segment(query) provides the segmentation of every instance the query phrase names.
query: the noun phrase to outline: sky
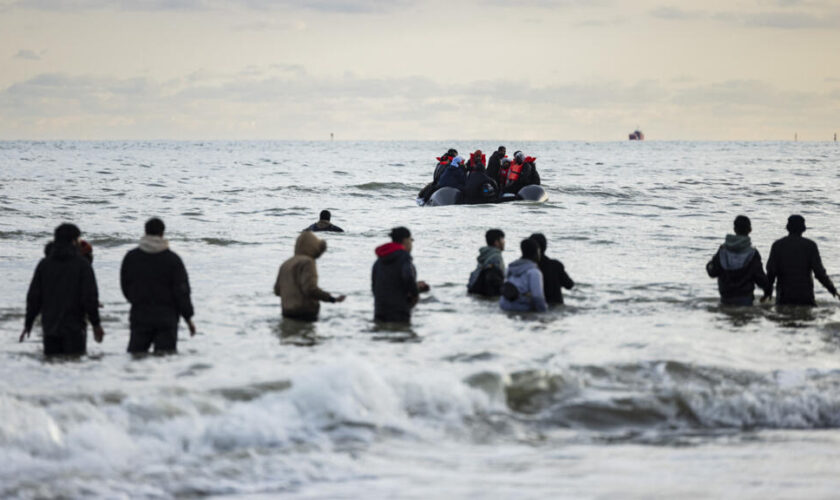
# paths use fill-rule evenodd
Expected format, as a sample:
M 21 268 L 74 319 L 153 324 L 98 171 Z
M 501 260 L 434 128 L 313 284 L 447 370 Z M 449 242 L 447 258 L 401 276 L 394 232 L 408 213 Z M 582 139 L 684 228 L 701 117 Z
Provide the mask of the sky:
M 0 140 L 24 139 L 153 140 L 237 139 L 318 140 L 389 140 L 497 139 L 514 140 L 623 140 L 638 126 L 650 140 L 792 140 L 831 140 L 840 129 L 840 0 L 417 0 L 0 0 Z

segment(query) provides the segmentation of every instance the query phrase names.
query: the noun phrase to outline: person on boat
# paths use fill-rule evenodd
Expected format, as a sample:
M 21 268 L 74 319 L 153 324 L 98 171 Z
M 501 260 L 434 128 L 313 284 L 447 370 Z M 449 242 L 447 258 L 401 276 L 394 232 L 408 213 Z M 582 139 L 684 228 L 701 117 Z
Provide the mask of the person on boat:
M 464 189 L 463 190 L 465 203 L 469 204 L 492 203 L 497 201 L 499 194 L 498 184 L 486 174 L 484 167 L 479 163 L 475 169 L 469 172 Z
M 506 151 L 505 146 L 499 146 L 499 148 L 493 153 L 488 161 L 486 174 L 492 179 L 499 183 L 500 179 L 499 174 L 500 176 L 501 162 L 504 157 L 505 159 Z
M 485 235 L 486 246 L 480 248 L 475 269 L 470 275 L 467 287 L 468 293 L 494 297 L 501 295 L 501 288 L 505 275 L 505 266 L 502 254 L 505 248 L 505 233 L 499 229 L 489 229 Z
M 500 160 L 500 167 L 498 175 L 496 179 L 500 187 L 504 187 L 506 183 L 512 162 L 509 158 L 505 157 Z
M 547 311 L 547 304 L 544 294 L 543 276 L 538 266 L 540 258 L 540 251 L 537 242 L 531 239 L 523 239 L 520 245 L 522 257 L 509 265 L 507 272 L 507 276 L 502 288 L 502 295 L 499 302 L 501 309 L 509 311 L 532 311 L 543 312 Z
M 839 298 L 838 292 L 823 266 L 817 244 L 811 240 L 802 236 L 806 229 L 805 220 L 801 215 L 791 215 L 788 219 L 786 229 L 790 232 L 788 236 L 780 239 L 773 243 L 767 263 L 767 276 L 770 286 L 761 301 L 768 300 L 772 294 L 772 286 L 778 281 L 776 288 L 776 304 L 781 305 L 800 305 L 815 306 L 813 275 L 832 296 Z
M 706 269 L 709 276 L 717 280 L 722 305 L 739 306 L 751 306 L 754 301 L 754 289 L 757 285 L 767 294 L 770 289 L 767 276 L 764 271 L 760 254 L 751 244 L 750 238 L 751 228 L 751 220 L 746 216 L 740 215 L 735 218 L 733 226 L 734 234 L 726 235 L 725 241 L 707 264 Z
M 530 185 L 540 185 L 540 178 L 535 165 L 536 158 L 530 156 L 526 156 L 520 151 L 514 152 L 514 159 L 507 172 L 504 189 L 503 191 L 507 193 L 517 193 L 523 187 Z
M 409 230 L 404 227 L 394 227 L 390 233 L 391 242 L 378 246 L 375 251 L 377 259 L 372 268 L 372 290 L 374 297 L 374 320 L 381 322 L 409 323 L 412 309 L 418 302 L 420 293 L 428 291 L 429 287 L 425 282 L 416 280 L 416 270 L 412 262 L 411 252 L 413 247 L 413 239 Z
M 192 320 L 194 313 L 187 271 L 180 257 L 170 249 L 168 241 L 164 238 L 165 224 L 160 218 L 150 218 L 145 225 L 145 235 L 140 239 L 138 247 L 128 252 L 123 259 L 120 274 L 120 283 L 123 294 L 131 305 L 129 318 L 130 336 L 127 351 L 131 353 L 146 353 L 153 345 L 155 354 L 176 352 L 179 321 L 182 317 L 186 322 L 191 336 L 195 336 L 196 328 Z
M 418 199 L 422 199 L 424 202 L 428 202 L 433 193 L 438 189 L 439 185 L 438 185 L 440 178 L 445 170 L 450 164 L 453 159 L 458 156 L 457 150 L 451 148 L 440 157 L 437 158 L 438 163 L 436 165 L 433 175 L 433 180 L 421 189 L 418 195 Z
M 471 172 L 476 170 L 480 168 L 482 170 L 486 170 L 486 157 L 481 150 L 477 150 L 471 154 L 470 152 L 470 157 L 466 164 L 467 172 Z
M 574 282 L 567 273 L 564 266 L 560 261 L 550 258 L 546 255 L 547 241 L 546 237 L 541 233 L 534 233 L 529 238 L 534 240 L 539 245 L 541 257 L 538 266 L 543 275 L 544 289 L 545 300 L 549 304 L 564 304 L 562 288 L 570 290 L 574 287 Z
M 64 223 L 54 230 L 54 239 L 49 255 L 41 260 L 36 268 L 28 290 L 24 329 L 19 338 L 22 343 L 30 334 L 36 317 L 40 314 L 43 331 L 43 347 L 45 355 L 85 355 L 87 342 L 86 319 L 92 324 L 95 342 L 102 342 L 105 333 L 101 325 L 99 313 L 98 289 L 95 274 L 89 261 L 80 254 L 79 247 L 80 230 L 76 225 Z
M 302 231 L 323 232 L 321 231 L 330 232 L 344 232 L 342 228 L 334 225 L 330 222 L 331 218 L 331 212 L 328 210 L 323 210 L 320 212 L 319 221 L 311 225 Z
M 438 183 L 438 188 L 451 187 L 463 191 L 466 185 L 466 169 L 463 158 L 459 156 L 456 156 L 445 169 L 442 174 Z
M 326 250 L 327 246 L 326 241 L 319 239 L 312 231 L 304 231 L 297 238 L 294 250 L 294 256 L 288 259 L 280 266 L 274 288 L 274 292 L 281 300 L 282 317 L 312 322 L 317 321 L 321 302 L 337 303 L 346 300 L 344 295 L 334 296 L 319 288 L 316 261 Z

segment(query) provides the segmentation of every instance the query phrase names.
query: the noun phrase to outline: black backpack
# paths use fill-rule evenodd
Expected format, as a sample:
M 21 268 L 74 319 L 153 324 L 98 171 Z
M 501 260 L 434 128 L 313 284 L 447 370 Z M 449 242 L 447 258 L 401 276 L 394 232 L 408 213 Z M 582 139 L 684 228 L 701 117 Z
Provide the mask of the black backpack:
M 501 270 L 494 266 L 490 266 L 481 271 L 476 281 L 471 288 L 467 289 L 469 293 L 478 294 L 486 296 L 499 296 L 501 293 L 502 285 L 504 281 L 504 276 Z

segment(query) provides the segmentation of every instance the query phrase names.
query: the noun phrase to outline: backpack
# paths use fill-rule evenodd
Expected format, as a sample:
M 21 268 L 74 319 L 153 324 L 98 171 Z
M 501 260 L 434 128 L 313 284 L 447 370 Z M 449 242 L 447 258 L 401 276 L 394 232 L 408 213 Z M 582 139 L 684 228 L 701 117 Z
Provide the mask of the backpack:
M 508 281 L 504 281 L 502 288 L 502 294 L 504 298 L 510 302 L 514 302 L 518 299 L 520 294 L 518 289 L 515 285 Z
M 468 293 L 477 294 L 487 296 L 500 296 L 502 285 L 504 281 L 504 277 L 501 270 L 495 266 L 490 266 L 481 270 L 478 277 L 470 288 L 468 286 Z

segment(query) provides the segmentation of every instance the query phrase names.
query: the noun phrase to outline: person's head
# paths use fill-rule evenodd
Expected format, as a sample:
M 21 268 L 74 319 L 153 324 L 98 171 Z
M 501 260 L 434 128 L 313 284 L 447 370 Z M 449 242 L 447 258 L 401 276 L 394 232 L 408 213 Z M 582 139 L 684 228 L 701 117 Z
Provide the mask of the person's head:
M 392 229 L 390 233 L 390 237 L 392 242 L 400 244 L 404 247 L 406 251 L 410 253 L 412 249 L 413 239 L 409 230 L 405 227 L 400 226 Z
M 162 237 L 164 233 L 165 229 L 165 223 L 160 219 L 155 217 L 148 220 L 145 224 L 145 234 L 149 236 L 157 236 Z
M 451 148 L 447 151 L 446 156 L 453 157 L 457 156 L 458 154 L 457 150 L 453 148 Z
M 486 242 L 487 246 L 493 246 L 503 251 L 505 247 L 505 235 L 503 231 L 499 229 L 491 229 L 486 232 L 485 237 Z
M 504 146 L 499 146 L 497 150 L 497 151 L 503 155 L 506 154 L 506 147 Z
M 547 247 L 547 240 L 543 233 L 534 233 L 528 238 L 534 240 L 537 244 L 540 250 L 541 255 L 544 255 Z
M 524 153 L 520 151 L 516 151 L 514 154 L 514 160 L 518 163 L 523 163 L 525 159 Z
M 329 210 L 321 210 L 319 218 L 320 220 L 329 222 L 331 219 L 331 214 Z
M 78 239 L 81 233 L 79 228 L 76 225 L 68 223 L 64 223 L 55 228 L 54 234 L 54 239 L 55 243 L 63 245 L 74 244 L 78 244 Z
M 509 167 L 511 163 L 511 160 L 507 158 L 503 158 L 500 162 L 501 166 L 504 167 Z
M 791 215 L 788 219 L 786 228 L 790 234 L 796 235 L 800 235 L 806 231 L 805 219 L 800 215 Z
M 748 236 L 751 232 L 751 222 L 748 216 L 740 215 L 735 218 L 733 226 L 734 231 L 736 235 Z
M 526 238 L 520 242 L 520 247 L 522 254 L 522 258 L 530 260 L 537 262 L 540 260 L 540 251 L 537 242 L 530 238 Z

